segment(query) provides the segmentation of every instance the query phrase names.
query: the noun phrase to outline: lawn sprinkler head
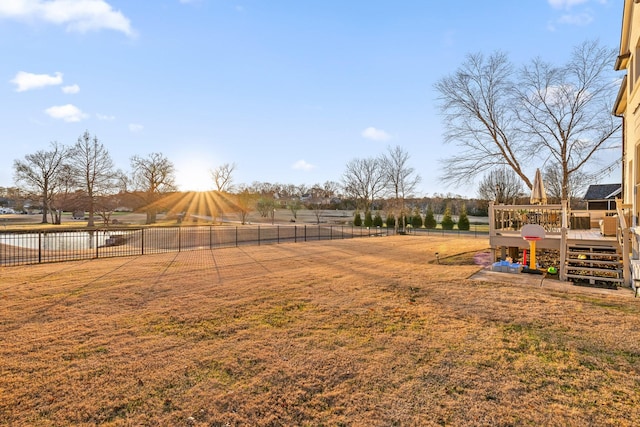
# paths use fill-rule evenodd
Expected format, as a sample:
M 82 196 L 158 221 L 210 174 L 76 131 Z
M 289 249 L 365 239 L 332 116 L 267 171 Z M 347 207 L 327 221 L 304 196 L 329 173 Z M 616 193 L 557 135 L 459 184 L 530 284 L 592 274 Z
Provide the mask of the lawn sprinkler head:
M 439 264 L 439 253 L 437 252 L 436 251 L 435 255 L 437 263 Z

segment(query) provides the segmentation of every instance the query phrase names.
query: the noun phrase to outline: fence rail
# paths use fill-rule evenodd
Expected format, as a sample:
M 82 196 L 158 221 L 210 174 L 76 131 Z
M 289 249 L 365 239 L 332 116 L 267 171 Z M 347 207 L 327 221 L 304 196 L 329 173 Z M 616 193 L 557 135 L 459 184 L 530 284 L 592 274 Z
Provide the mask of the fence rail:
M 279 226 L 251 226 L 231 227 L 227 226 L 151 227 L 95 229 L 35 230 L 31 231 L 0 231 L 0 266 L 11 266 L 101 258 L 220 248 L 244 245 L 260 245 L 321 240 L 345 239 L 359 237 L 386 236 L 393 233 L 393 229 L 329 225 Z

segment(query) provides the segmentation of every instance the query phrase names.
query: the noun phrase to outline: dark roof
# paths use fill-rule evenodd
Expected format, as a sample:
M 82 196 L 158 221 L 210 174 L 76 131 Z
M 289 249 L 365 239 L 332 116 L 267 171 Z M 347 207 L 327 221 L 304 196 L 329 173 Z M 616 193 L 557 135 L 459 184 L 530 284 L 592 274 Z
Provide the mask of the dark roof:
M 599 184 L 597 185 L 590 185 L 584 197 L 584 200 L 599 200 L 612 199 L 621 194 L 622 188 L 622 184 Z

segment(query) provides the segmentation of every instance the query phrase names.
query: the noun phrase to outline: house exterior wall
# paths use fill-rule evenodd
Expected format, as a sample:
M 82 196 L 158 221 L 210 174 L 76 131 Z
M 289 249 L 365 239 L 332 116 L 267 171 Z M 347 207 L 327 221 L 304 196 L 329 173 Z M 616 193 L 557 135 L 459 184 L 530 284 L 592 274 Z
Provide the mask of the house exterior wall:
M 640 225 L 640 169 L 640 3 L 635 2 L 639 0 L 624 0 L 619 56 L 615 65 L 615 69 L 625 73 L 626 78 L 623 79 L 613 113 L 623 119 L 622 133 L 623 139 L 623 203 L 632 205 L 633 225 Z

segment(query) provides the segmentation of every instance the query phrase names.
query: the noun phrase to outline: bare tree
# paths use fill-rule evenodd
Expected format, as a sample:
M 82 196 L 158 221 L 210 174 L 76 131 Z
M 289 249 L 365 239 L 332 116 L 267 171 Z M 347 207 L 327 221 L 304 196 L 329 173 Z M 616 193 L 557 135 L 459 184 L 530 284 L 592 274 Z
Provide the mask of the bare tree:
M 297 186 L 296 185 L 297 192 L 293 194 L 297 194 L 300 197 L 308 193 L 310 189 L 309 188 L 306 184 L 301 184 Z
M 347 163 L 345 172 L 343 174 L 343 188 L 347 196 L 355 198 L 356 202 L 365 212 L 369 210 L 375 199 L 381 195 L 386 183 L 386 174 L 383 162 L 380 158 L 367 158 L 365 159 L 354 159 Z
M 86 130 L 83 135 L 79 137 L 75 145 L 71 148 L 69 160 L 76 183 L 81 187 L 86 194 L 88 205 L 88 227 L 94 226 L 94 220 L 97 198 L 108 194 L 114 191 L 115 187 L 114 183 L 116 178 L 116 173 L 114 164 L 108 151 L 95 135 L 92 137 Z
M 146 158 L 135 155 L 131 159 L 132 176 L 131 181 L 135 190 L 141 192 L 144 198 L 146 215 L 146 223 L 151 224 L 156 222 L 158 206 L 156 204 L 163 194 L 176 191 L 175 178 L 175 168 L 172 162 L 160 153 L 151 153 Z
M 244 189 L 235 196 L 235 207 L 236 211 L 240 214 L 241 222 L 244 225 L 247 221 L 250 214 L 256 207 L 256 194 L 251 192 L 247 189 Z
M 480 199 L 495 201 L 497 203 L 509 203 L 522 196 L 524 192 L 523 182 L 514 171 L 503 166 L 495 169 L 485 174 L 479 185 L 478 194 Z
M 217 191 L 222 192 L 228 192 L 233 191 L 233 173 L 236 167 L 235 163 L 226 163 L 221 165 L 210 171 L 213 180 Z
M 118 194 L 109 194 L 97 198 L 95 205 L 96 210 L 96 214 L 102 218 L 103 223 L 107 228 L 111 224 L 116 224 L 117 220 L 115 219 L 111 220 L 111 217 L 115 210 L 119 207 L 121 202 L 120 198 Z
M 436 83 L 435 87 L 439 93 L 440 109 L 443 114 L 445 130 L 444 138 L 446 143 L 453 143 L 460 148 L 459 154 L 452 156 L 444 161 L 447 179 L 451 181 L 469 183 L 475 176 L 496 166 L 506 164 L 530 187 L 531 185 L 521 164 L 520 156 L 525 155 L 532 156 L 531 151 L 526 149 L 526 144 L 518 135 L 514 122 L 513 101 L 515 97 L 515 85 L 513 81 L 513 67 L 504 53 L 497 52 L 487 58 L 480 54 L 467 55 L 466 60 L 454 74 L 443 78 Z
M 63 208 L 71 204 L 77 205 L 78 201 L 77 181 L 72 168 L 69 164 L 65 162 L 60 169 L 59 173 L 56 180 L 56 191 L 53 195 L 50 201 L 50 213 L 52 217 L 52 221 L 57 224 L 61 224 L 61 216 Z
M 561 165 L 554 163 L 550 163 L 544 168 L 543 175 L 543 180 L 545 185 L 545 189 L 549 197 L 554 199 L 561 200 L 562 198 L 563 182 L 563 174 Z M 589 184 L 595 181 L 591 175 L 587 174 L 580 170 L 575 172 L 570 175 L 567 192 L 567 200 L 578 198 L 583 194 Z
M 32 154 L 25 155 L 24 161 L 18 160 L 14 160 L 14 182 L 23 184 L 30 190 L 40 195 L 42 202 L 42 223 L 48 223 L 47 217 L 53 207 L 52 205 L 54 197 L 60 188 L 62 183 L 61 176 L 63 169 L 65 157 L 67 153 L 67 149 L 56 142 L 51 142 L 51 147 L 49 151 L 40 150 Z
M 298 189 L 296 185 L 290 184 L 286 184 L 281 187 L 281 190 L 282 196 L 286 198 L 299 197 Z
M 388 147 L 387 154 L 383 156 L 383 166 L 386 173 L 386 179 L 387 187 L 394 199 L 393 203 L 400 216 L 403 223 L 401 224 L 396 223 L 396 227 L 401 225 L 404 230 L 405 227 L 404 221 L 405 215 L 405 199 L 413 194 L 418 184 L 421 182 L 421 177 L 416 173 L 414 168 L 409 165 L 409 161 L 410 157 L 407 151 L 398 146 L 394 147 Z
M 287 206 L 288 208 L 292 214 L 293 218 L 293 221 L 297 220 L 297 213 L 302 207 L 302 203 L 299 198 L 295 197 L 293 197 L 288 201 Z
M 518 88 L 518 98 L 520 107 L 517 111 L 524 135 L 533 143 L 530 150 L 540 152 L 540 156 L 560 166 L 561 198 L 568 199 L 571 191 L 571 175 L 580 173 L 586 165 L 595 166 L 595 156 L 599 151 L 619 146 L 620 141 L 618 131 L 621 127 L 621 122 L 611 114 L 617 86 L 608 71 L 615 59 L 615 50 L 601 47 L 597 42 L 583 42 L 573 50 L 569 63 L 562 67 L 557 67 L 537 59 L 528 66 L 524 67 Z
M 256 203 L 256 209 L 259 213 L 261 217 L 266 218 L 271 217 L 273 221 L 273 216 L 275 212 L 276 206 L 276 202 L 274 198 L 267 196 L 263 196 L 258 199 Z
M 325 197 L 330 199 L 337 196 L 340 190 L 340 184 L 337 182 L 329 180 L 328 180 L 323 183 L 321 188 L 322 188 L 324 196 Z
M 567 64 L 557 68 L 537 59 L 517 72 L 504 53 L 495 53 L 487 58 L 480 54 L 470 55 L 455 73 L 438 81 L 435 86 L 439 94 L 440 108 L 444 118 L 446 142 L 456 144 L 460 149 L 459 154 L 443 161 L 447 180 L 466 183 L 478 175 L 497 166 L 506 166 L 515 172 L 529 189 L 533 186 L 524 168 L 534 160 L 542 162 L 550 159 L 562 165 L 563 183 L 562 197 L 567 198 L 570 175 L 588 165 L 592 167 L 599 151 L 617 144 L 620 125 L 610 114 L 617 88 L 612 77 L 607 74 L 614 57 L 614 51 L 600 47 L 597 42 L 586 42 L 576 48 Z
M 307 209 L 311 210 L 316 219 L 316 223 L 320 224 L 322 217 L 324 211 L 330 202 L 330 199 L 337 190 L 336 183 L 327 180 L 323 185 L 317 184 L 313 185 L 310 191 L 310 196 L 306 203 Z

